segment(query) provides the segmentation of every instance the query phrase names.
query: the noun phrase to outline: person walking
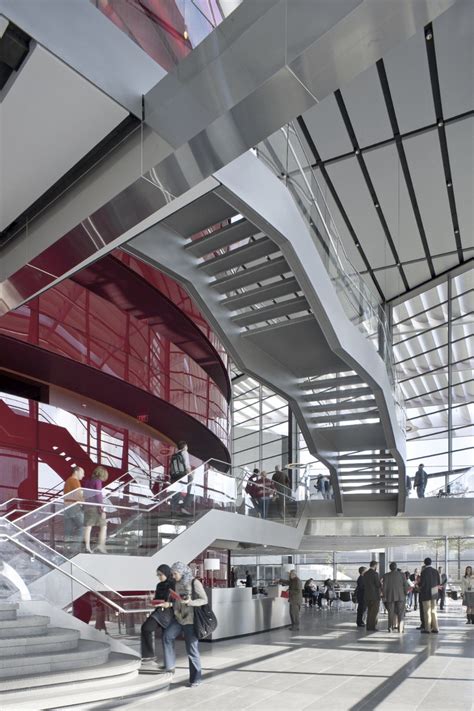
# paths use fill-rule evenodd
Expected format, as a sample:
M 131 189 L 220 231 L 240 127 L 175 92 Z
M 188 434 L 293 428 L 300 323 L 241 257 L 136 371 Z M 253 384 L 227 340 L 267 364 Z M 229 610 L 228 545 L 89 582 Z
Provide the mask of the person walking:
M 366 631 L 377 631 L 377 626 L 381 595 L 381 585 L 379 576 L 377 572 L 377 561 L 373 560 L 370 563 L 369 568 L 364 574 L 364 591 L 365 603 L 367 607 L 367 612 Z
M 250 588 L 254 587 L 253 586 L 253 582 L 252 577 L 249 571 L 247 569 L 245 572 L 246 578 L 245 587 Z
M 301 581 L 297 575 L 296 571 L 294 569 L 289 572 L 289 580 L 281 579 L 277 582 L 284 586 L 288 586 L 289 590 L 288 589 L 289 597 L 288 596 L 291 625 L 290 629 L 294 631 L 299 630 L 300 620 L 300 614 L 303 597 L 302 594 L 302 585 Z
M 84 515 L 82 503 L 84 499 L 82 490 L 81 483 L 85 475 L 84 469 L 79 466 L 75 466 L 72 470 L 71 474 L 66 480 L 64 486 L 64 539 L 65 549 L 71 553 L 76 553 L 80 552 L 81 544 L 83 535 L 84 519 Z
M 196 687 L 201 683 L 202 671 L 199 649 L 199 641 L 194 630 L 194 607 L 205 605 L 208 601 L 207 595 L 200 581 L 193 577 L 191 569 L 184 562 L 175 562 L 171 567 L 171 574 L 175 581 L 175 591 L 169 595 L 173 601 L 165 603 L 164 608 L 173 607 L 174 618 L 165 630 L 162 637 L 165 672 L 174 673 L 176 664 L 175 639 L 182 633 L 184 638 L 189 665 L 189 687 Z
M 364 588 L 364 575 L 366 568 L 362 566 L 358 568 L 359 576 L 356 583 L 356 587 L 354 593 L 357 604 L 357 617 L 356 621 L 357 627 L 366 627 L 363 619 L 366 608 Z
M 401 571 L 397 570 L 397 562 L 391 562 L 389 566 L 389 572 L 383 575 L 382 580 L 383 599 L 388 613 L 388 631 L 390 632 L 395 629 L 399 632 L 404 632 L 404 620 L 406 604 L 406 596 L 410 587 L 405 576 Z
M 158 606 L 145 621 L 141 627 L 141 654 L 142 658 L 141 671 L 159 671 L 158 663 L 156 659 L 156 638 L 158 633 L 169 625 L 173 616 L 171 609 L 167 609 L 163 606 Z M 158 583 L 155 590 L 154 599 L 156 601 L 169 602 L 169 598 L 170 590 L 175 590 L 175 581 L 171 573 L 171 568 L 167 565 L 162 563 L 157 569 Z
M 177 450 L 172 456 L 170 462 L 170 486 L 173 486 L 172 491 L 177 491 L 171 499 L 171 510 L 172 514 L 180 514 L 191 515 L 191 512 L 183 505 L 187 502 L 189 506 L 189 501 L 193 480 L 187 442 L 182 440 L 177 442 Z M 188 484 L 183 489 L 183 483 L 180 484 L 176 483 L 184 478 L 187 474 Z
M 424 464 L 420 463 L 418 469 L 416 473 L 414 481 L 414 486 L 416 489 L 418 498 L 425 498 L 425 491 L 427 484 L 428 476 L 424 468 Z
M 438 596 L 439 606 L 440 611 L 444 611 L 445 607 L 446 595 L 447 581 L 447 577 L 446 573 L 443 573 L 443 569 L 441 566 L 437 568 L 440 576 L 441 585 L 440 583 Z
M 415 612 L 418 608 L 418 601 L 419 591 L 418 587 L 419 577 L 419 573 L 416 567 L 414 571 L 410 576 L 410 581 L 412 582 L 413 598 L 413 609 Z
M 94 526 L 99 526 L 99 531 L 98 544 L 95 550 L 103 554 L 107 553 L 106 542 L 107 524 L 105 510 L 103 506 L 103 496 L 102 492 L 103 484 L 108 478 L 108 472 L 106 468 L 102 466 L 97 466 L 93 471 L 91 477 L 84 479 L 83 488 L 88 491 L 84 499 L 88 499 L 85 507 L 84 522 L 84 538 L 85 548 L 87 553 L 92 553 L 90 541 L 92 528 Z
M 437 602 L 440 583 L 440 576 L 437 570 L 432 567 L 432 560 L 428 556 L 424 561 L 424 567 L 421 573 L 420 580 L 420 602 L 423 608 L 423 624 L 424 628 L 420 631 L 427 634 L 432 633 L 438 634 L 439 630 L 437 616 Z
M 462 603 L 465 608 L 466 606 L 467 624 L 474 624 L 474 580 L 471 566 L 466 566 L 464 577 L 461 580 L 461 587 Z
M 288 515 L 287 506 L 291 492 L 289 476 L 287 472 L 283 472 L 278 465 L 275 465 L 275 470 L 273 474 L 272 479 L 276 493 L 276 501 L 279 514 L 281 518 L 285 518 L 286 515 Z

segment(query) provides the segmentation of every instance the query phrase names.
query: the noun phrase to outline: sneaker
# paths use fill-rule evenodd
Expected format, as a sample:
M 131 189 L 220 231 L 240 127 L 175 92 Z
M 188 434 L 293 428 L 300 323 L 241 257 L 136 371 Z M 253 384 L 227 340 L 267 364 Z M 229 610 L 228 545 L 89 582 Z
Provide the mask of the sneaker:
M 140 670 L 145 671 L 153 671 L 157 672 L 159 671 L 159 667 L 155 659 L 151 658 L 152 659 L 142 659 Z
M 180 513 L 182 513 L 186 515 L 190 515 L 191 517 L 192 513 L 185 508 L 184 507 L 182 508 L 181 509 Z
M 200 680 L 191 683 L 191 681 L 188 685 L 189 688 L 195 688 L 199 686 L 202 682 Z
M 439 634 L 439 630 L 432 630 L 431 633 L 434 634 Z

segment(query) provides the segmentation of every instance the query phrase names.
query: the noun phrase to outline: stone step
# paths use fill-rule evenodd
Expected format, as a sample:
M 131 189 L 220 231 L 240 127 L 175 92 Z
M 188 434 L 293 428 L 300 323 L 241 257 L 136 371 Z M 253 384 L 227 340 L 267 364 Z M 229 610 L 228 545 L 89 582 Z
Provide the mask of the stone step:
M 77 648 L 79 639 L 79 631 L 74 629 L 56 628 L 48 628 L 44 635 L 38 636 L 5 637 L 0 639 L 0 669 L 8 665 L 9 659 L 4 659 L 7 657 L 18 657 L 39 655 L 43 658 L 51 653 L 73 650 Z M 20 662 L 13 660 L 13 666 Z
M 26 677 L 15 681 L 24 683 L 23 690 L 13 690 L 2 693 L 2 711 L 38 711 L 38 709 L 61 709 L 72 707 L 80 709 L 89 708 L 96 708 L 95 703 L 115 700 L 110 704 L 105 705 L 100 704 L 100 708 L 112 709 L 119 705 L 120 700 L 132 698 L 134 703 L 144 695 L 153 694 L 152 701 L 153 707 L 159 707 L 155 694 L 168 689 L 172 678 L 171 675 L 164 674 L 156 675 L 138 675 L 139 659 L 111 652 L 109 662 L 97 669 L 92 668 L 48 675 L 44 677 Z M 5 686 L 12 682 L 6 681 Z M 43 683 L 47 678 L 48 684 Z
M 50 619 L 49 617 L 40 615 L 27 615 L 20 616 L 15 619 L 3 620 L 0 626 L 0 639 L 18 637 L 28 637 L 46 634 Z
M 0 621 L 9 620 L 15 620 L 17 615 L 18 603 L 12 602 L 5 602 L 1 601 L 0 604 Z
M 10 656 L 6 658 L 0 658 L 0 679 L 14 679 L 20 676 L 32 676 L 67 670 L 74 670 L 102 665 L 107 662 L 111 647 L 106 643 L 84 640 L 75 639 L 76 648 L 60 651 L 47 651 L 43 653 L 39 651 L 35 654 L 29 649 L 23 652 L 22 656 Z

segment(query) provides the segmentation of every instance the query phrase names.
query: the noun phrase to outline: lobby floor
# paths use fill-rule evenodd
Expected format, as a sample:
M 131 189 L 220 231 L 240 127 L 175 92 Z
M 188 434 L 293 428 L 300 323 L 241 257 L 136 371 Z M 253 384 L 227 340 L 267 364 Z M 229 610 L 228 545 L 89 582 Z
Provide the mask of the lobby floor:
M 386 615 L 379 616 L 379 632 L 369 634 L 355 627 L 355 613 L 347 611 L 322 611 L 307 609 L 303 611 L 300 632 L 292 632 L 286 629 L 213 644 L 201 643 L 204 676 L 202 685 L 194 689 L 187 688 L 187 661 L 183 654 L 182 642 L 177 643 L 179 655 L 177 671 L 169 691 L 152 697 L 129 699 L 121 705 L 117 698 L 113 706 L 105 704 L 82 708 L 154 711 L 161 706 L 167 710 L 201 709 L 221 711 L 254 709 L 277 711 L 281 709 L 296 711 L 319 707 L 354 711 L 372 709 L 399 711 L 422 709 L 437 711 L 474 709 L 474 626 L 466 626 L 461 605 L 456 605 L 439 614 L 440 635 L 421 635 L 415 628 L 419 624 L 418 613 L 408 613 L 406 634 L 388 633 Z M 127 643 L 136 646 L 137 640 L 127 639 Z

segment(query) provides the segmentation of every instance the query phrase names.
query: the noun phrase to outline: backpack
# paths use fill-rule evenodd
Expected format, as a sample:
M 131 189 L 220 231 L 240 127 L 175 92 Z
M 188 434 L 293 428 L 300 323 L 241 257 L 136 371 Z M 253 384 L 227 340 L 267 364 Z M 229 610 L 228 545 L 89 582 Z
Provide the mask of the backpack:
M 187 474 L 185 461 L 181 451 L 178 451 L 172 455 L 170 462 L 170 479 L 171 483 L 176 482 Z

